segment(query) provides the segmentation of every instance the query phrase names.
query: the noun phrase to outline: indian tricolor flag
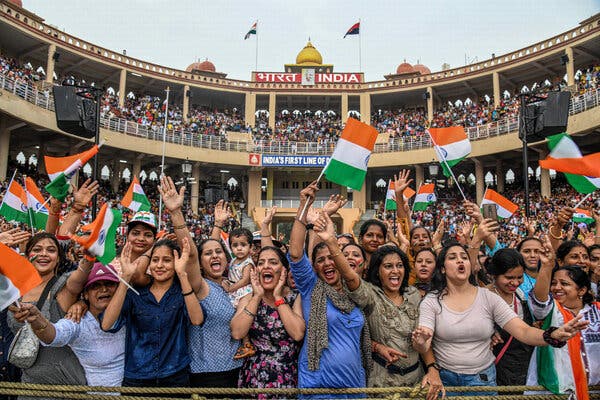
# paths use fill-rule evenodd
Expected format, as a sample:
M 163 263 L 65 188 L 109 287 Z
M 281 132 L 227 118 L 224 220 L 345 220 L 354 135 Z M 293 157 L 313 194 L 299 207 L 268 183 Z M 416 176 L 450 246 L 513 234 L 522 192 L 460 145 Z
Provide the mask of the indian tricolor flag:
M 97 260 L 104 265 L 108 265 L 116 256 L 116 233 L 122 219 L 122 215 L 119 210 L 110 208 L 106 202 L 102 207 L 96 219 L 90 224 L 81 228 L 85 231 L 91 231 L 89 237 L 81 237 L 73 235 L 70 237 L 77 242 L 91 253 L 96 256 Z
M 421 186 L 418 191 L 416 195 L 415 200 L 413 207 L 414 211 L 424 211 L 428 206 L 436 201 L 435 188 L 433 183 L 427 184 Z
M 577 223 L 582 223 L 582 222 L 589 225 L 590 224 L 594 222 L 594 218 L 592 216 L 590 211 L 584 209 L 576 208 L 572 218 L 573 221 Z
M 565 177 L 574 189 L 581 193 L 587 194 L 591 193 L 600 187 L 600 152 L 583 156 L 578 147 L 568 134 L 564 133 L 547 137 L 550 153 L 546 159 L 538 161 L 541 167 L 547 169 L 553 169 L 557 171 L 565 173 Z
M 498 217 L 504 219 L 508 218 L 512 215 L 518 210 L 519 206 L 493 190 L 488 188 L 485 193 L 480 208 L 485 204 L 493 204 L 496 206 L 497 212 Z
M 44 156 L 46 169 L 51 181 L 45 188 L 52 196 L 62 202 L 66 197 L 68 193 L 69 181 L 79 168 L 80 168 L 95 155 L 98 153 L 100 145 L 94 145 L 92 148 L 86 151 L 75 155 L 63 157 L 52 157 Z
M 376 140 L 378 133 L 376 129 L 353 118 L 348 118 L 345 127 L 333 153 L 323 173 L 329 181 L 360 191 L 366 176 L 368 162 Z
M 251 27 L 249 31 L 246 34 L 244 38 L 244 40 L 246 40 L 252 35 L 256 35 L 257 33 L 257 20 Z
M 385 210 L 397 210 L 396 200 L 395 189 L 395 184 L 393 180 L 389 180 L 388 189 L 387 189 L 385 206 Z M 407 187 L 403 192 L 404 201 L 406 201 L 416 194 L 414 190 L 409 187 Z
M 121 202 L 122 205 L 136 212 L 141 211 L 150 211 L 151 207 L 151 204 L 144 192 L 137 177 L 134 177 L 127 192 L 123 198 Z
M 0 310 L 3 310 L 31 290 L 40 284 L 42 280 L 35 268 L 28 259 L 22 256 L 4 244 L 0 243 Z
M 14 175 L 10 182 L 7 190 L 3 198 L 3 200 L 0 206 L 0 214 L 9 221 L 29 223 L 27 204 L 27 198 L 24 190 L 21 185 L 14 181 Z
M 471 150 L 471 144 L 462 126 L 454 126 L 445 128 L 429 128 L 429 133 L 431 137 L 436 155 L 442 167 L 443 172 L 446 177 L 452 176 L 450 169 L 470 154 Z
M 34 227 L 40 230 L 44 230 L 45 229 L 49 213 L 47 208 L 43 205 L 45 201 L 33 179 L 29 177 L 26 177 L 25 184 L 28 210 L 30 217 L 30 221 Z

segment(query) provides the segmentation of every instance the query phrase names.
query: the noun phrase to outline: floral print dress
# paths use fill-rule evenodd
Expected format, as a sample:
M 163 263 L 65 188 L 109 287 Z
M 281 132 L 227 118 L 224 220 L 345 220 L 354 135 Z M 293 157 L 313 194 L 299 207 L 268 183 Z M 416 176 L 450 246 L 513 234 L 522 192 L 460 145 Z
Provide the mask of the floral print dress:
M 249 337 L 256 350 L 256 354 L 245 359 L 240 374 L 238 386 L 244 388 L 292 388 L 297 387 L 297 378 L 298 374 L 297 365 L 298 356 L 301 343 L 297 342 L 291 338 L 285 329 L 276 308 L 272 307 L 261 301 L 253 323 L 249 331 Z M 291 292 L 284 298 L 291 307 L 297 297 L 297 293 Z M 269 396 L 262 394 L 257 397 L 261 399 L 269 398 Z

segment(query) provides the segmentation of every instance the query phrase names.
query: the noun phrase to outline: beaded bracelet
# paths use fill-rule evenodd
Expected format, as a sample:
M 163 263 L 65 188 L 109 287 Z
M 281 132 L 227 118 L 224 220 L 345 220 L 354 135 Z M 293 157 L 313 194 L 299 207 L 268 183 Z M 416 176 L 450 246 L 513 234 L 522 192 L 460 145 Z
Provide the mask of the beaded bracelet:
M 567 342 L 552 338 L 551 335 L 554 331 L 558 329 L 558 327 L 549 327 L 548 329 L 543 332 L 543 340 L 551 346 L 556 348 L 560 348 L 564 346 Z

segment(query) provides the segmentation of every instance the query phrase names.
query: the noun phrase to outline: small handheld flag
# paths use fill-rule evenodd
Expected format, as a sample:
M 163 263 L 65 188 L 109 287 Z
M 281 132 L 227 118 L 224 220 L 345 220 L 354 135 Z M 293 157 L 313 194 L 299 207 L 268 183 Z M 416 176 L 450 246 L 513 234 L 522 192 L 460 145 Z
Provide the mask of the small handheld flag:
M 437 199 L 434 190 L 435 190 L 434 183 L 422 185 L 419 189 L 415 198 L 415 201 L 413 206 L 413 210 L 418 211 L 424 211 L 429 205 L 434 203 Z
M 462 126 L 453 126 L 445 128 L 429 128 L 429 133 L 431 137 L 437 158 L 441 164 L 443 172 L 446 177 L 452 176 L 451 168 L 457 164 L 470 154 L 471 150 L 471 144 Z
M 324 175 L 329 181 L 360 191 L 366 176 L 368 162 L 376 141 L 378 133 L 376 129 L 371 126 L 352 118 L 348 118 L 344 129 L 332 155 L 324 171 Z
M 246 40 L 252 35 L 256 35 L 257 33 L 257 22 L 254 22 L 250 29 L 247 33 L 244 38 L 244 40 Z
M 82 228 L 85 231 L 90 231 L 89 237 L 81 237 L 73 235 L 72 239 L 88 250 L 92 254 L 96 256 L 98 261 L 107 266 L 116 256 L 116 231 L 122 220 L 122 215 L 120 211 L 109 207 L 107 202 L 102 207 L 97 217 L 92 223 Z
M 358 22 L 353 25 L 350 28 L 346 33 L 343 38 L 346 38 L 346 36 L 351 35 L 356 35 L 360 34 L 360 22 Z
M 512 203 L 512 202 L 495 191 L 491 189 L 486 189 L 481 205 L 482 206 L 485 204 L 493 204 L 496 206 L 497 212 L 498 217 L 504 219 L 508 218 L 516 212 L 519 208 L 517 204 Z
M 575 212 L 573 215 L 572 220 L 577 223 L 584 223 L 589 225 L 590 224 L 594 222 L 594 218 L 592 216 L 590 211 L 584 209 L 576 208 Z
M 4 244 L 0 243 L 0 310 L 3 310 L 19 298 L 40 284 L 42 280 L 38 272 L 28 259 L 22 256 Z
M 588 194 L 600 188 L 600 152 L 583 156 L 578 147 L 569 135 L 563 133 L 548 137 L 548 145 L 551 152 L 546 159 L 538 161 L 541 167 L 547 169 L 553 169 L 557 171 L 565 173 L 565 177 L 571 186 L 580 193 Z
M 137 177 L 134 177 L 127 192 L 120 203 L 125 207 L 130 209 L 135 212 L 142 211 L 150 211 L 151 208 L 151 204 L 144 192 Z
M 64 157 L 54 157 L 44 156 L 47 171 L 51 181 L 45 188 L 52 196 L 62 202 L 67 196 L 71 178 L 77 171 L 80 168 L 95 155 L 97 154 L 101 143 L 84 152 L 75 155 Z
M 0 214 L 9 221 L 29 223 L 27 211 L 27 198 L 23 187 L 14 181 L 14 174 L 10 182 L 8 188 L 0 205 Z
M 30 215 L 31 222 L 35 228 L 42 230 L 45 229 L 49 213 L 48 209 L 44 206 L 45 202 L 35 182 L 30 177 L 26 177 L 25 184 L 26 190 L 28 211 Z

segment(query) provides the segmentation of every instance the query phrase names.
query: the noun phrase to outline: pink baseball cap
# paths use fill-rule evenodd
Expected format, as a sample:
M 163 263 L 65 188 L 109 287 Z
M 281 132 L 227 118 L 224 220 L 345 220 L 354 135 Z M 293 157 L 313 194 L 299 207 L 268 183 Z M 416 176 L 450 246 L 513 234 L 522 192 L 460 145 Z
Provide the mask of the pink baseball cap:
M 86 289 L 92 284 L 98 281 L 104 281 L 119 282 L 115 269 L 110 265 L 106 266 L 100 263 L 101 262 L 96 262 L 88 276 L 85 288 Z

